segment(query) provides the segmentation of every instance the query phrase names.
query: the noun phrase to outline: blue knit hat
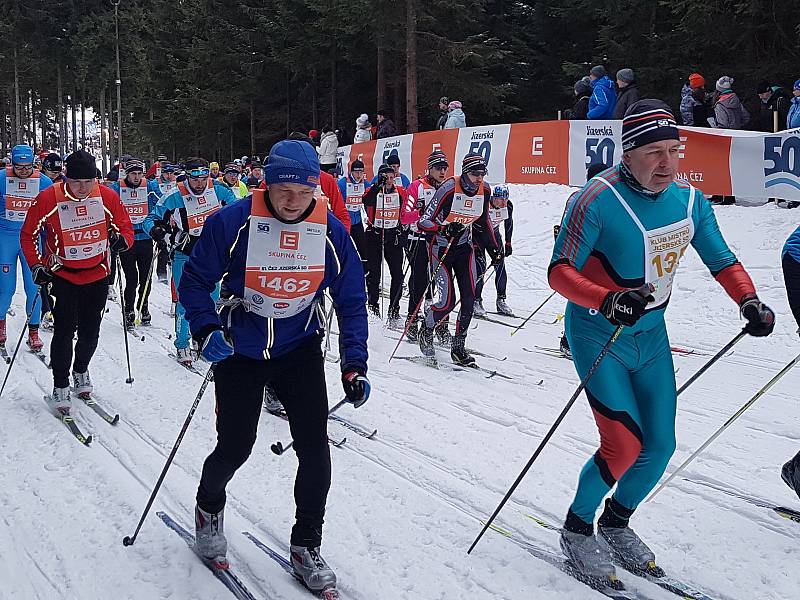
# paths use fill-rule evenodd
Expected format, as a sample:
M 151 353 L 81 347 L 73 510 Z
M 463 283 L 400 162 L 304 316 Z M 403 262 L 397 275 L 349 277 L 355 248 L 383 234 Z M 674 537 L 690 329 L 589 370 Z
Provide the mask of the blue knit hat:
M 14 146 L 11 153 L 12 164 L 29 163 L 34 163 L 33 149 L 28 145 L 22 144 Z
M 306 142 L 297 140 L 284 140 L 274 145 L 271 149 L 264 172 L 266 184 L 287 183 L 294 183 L 301 184 L 316 188 L 319 183 L 320 171 L 318 156 L 312 145 Z
M 797 90 L 800 89 L 800 79 L 796 81 L 795 81 L 793 85 L 793 90 Z

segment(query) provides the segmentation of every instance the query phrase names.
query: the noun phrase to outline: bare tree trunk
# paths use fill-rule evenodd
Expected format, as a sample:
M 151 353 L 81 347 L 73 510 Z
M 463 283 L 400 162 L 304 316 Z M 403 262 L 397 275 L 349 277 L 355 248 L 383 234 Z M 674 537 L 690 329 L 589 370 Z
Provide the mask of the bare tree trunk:
M 85 151 L 87 146 L 86 141 L 86 118 L 85 105 L 86 103 L 85 88 L 82 89 L 81 98 L 81 146 Z
M 415 0 L 406 0 L 406 23 L 407 27 L 406 38 L 406 133 L 414 133 L 419 130 L 418 115 L 417 65 L 417 34 L 416 23 L 417 17 Z
M 149 143 L 149 154 L 151 159 L 155 160 L 155 154 L 154 147 L 152 143 L 152 137 Z M 152 109 L 153 108 L 150 108 L 149 113 L 149 119 L 152 129 L 152 125 L 154 121 L 154 113 Z
M 311 85 L 312 107 L 312 129 L 318 129 L 318 117 L 317 94 L 317 74 L 316 69 L 312 69 Z
M 76 152 L 78 148 L 77 121 L 76 95 L 73 90 L 73 93 L 70 97 L 70 107 L 72 119 L 72 152 Z
M 108 172 L 110 167 L 107 162 L 106 117 L 106 88 L 102 87 L 100 91 L 100 145 L 102 169 L 104 175 Z
M 57 108 L 58 134 L 60 155 L 63 157 L 67 149 L 66 139 L 65 114 L 63 100 L 63 89 L 60 62 L 57 66 Z
M 2 94 L 2 120 L 0 123 L 0 156 L 5 157 L 7 153 L 8 127 L 7 121 L 8 117 L 8 97 L 4 91 Z
M 48 115 L 44 99 L 40 94 L 40 122 L 42 133 L 42 149 L 49 149 L 47 143 L 48 135 L 47 137 L 48 129 Z
M 231 122 L 230 129 L 230 156 L 229 160 L 232 161 L 234 160 L 234 130 L 233 125 Z
M 250 156 L 254 156 L 256 151 L 255 132 L 255 117 L 254 102 L 252 99 L 250 102 Z
M 113 119 L 113 94 L 109 92 L 108 99 L 108 109 L 107 113 L 109 137 L 109 159 L 110 165 L 109 170 L 117 162 L 118 156 L 116 156 L 116 146 L 114 142 L 115 137 Z
M 287 70 L 286 79 L 286 133 L 287 139 L 291 132 L 291 71 Z
M 35 151 L 37 143 L 37 137 L 36 126 L 35 111 L 34 94 L 33 90 L 28 90 L 28 108 L 29 122 L 31 129 L 31 146 Z
M 394 120 L 398 133 L 398 134 L 404 131 L 404 126 L 405 118 L 403 108 L 403 102 L 404 98 L 403 89 L 403 80 L 398 72 L 393 78 L 393 109 L 392 109 Z
M 23 139 L 23 133 L 19 86 L 19 77 L 17 48 L 15 44 L 13 53 L 14 71 L 14 87 L 15 115 L 15 119 L 14 123 L 15 127 L 15 135 L 11 145 L 22 143 Z
M 386 74 L 385 53 L 383 47 L 379 44 L 377 51 L 377 110 L 384 110 L 387 97 Z

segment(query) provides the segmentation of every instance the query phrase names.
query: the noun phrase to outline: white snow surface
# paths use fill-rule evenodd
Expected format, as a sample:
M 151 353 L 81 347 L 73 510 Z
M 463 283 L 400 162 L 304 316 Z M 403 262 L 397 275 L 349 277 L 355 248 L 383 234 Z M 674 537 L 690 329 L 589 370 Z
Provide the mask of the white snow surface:
M 474 320 L 467 346 L 508 360 L 477 357 L 479 363 L 515 378 L 510 382 L 478 372 L 445 372 L 400 360 L 386 362 L 398 335 L 372 321 L 369 340 L 372 398 L 361 409 L 343 408 L 342 415 L 379 433 L 374 440 L 363 439 L 331 421 L 330 434 L 348 439 L 341 449 L 332 448 L 333 480 L 328 502 L 322 553 L 337 572 L 343 597 L 354 599 L 586 599 L 603 597 L 491 530 L 469 556 L 466 550 L 575 388 L 579 381 L 570 361 L 523 351 L 521 347 L 557 346 L 563 324 L 549 324 L 565 307 L 557 295 L 512 339 L 509 328 Z M 203 379 L 166 357 L 171 348 L 168 287 L 154 281 L 151 308 L 154 324 L 144 341 L 129 340 L 135 382 L 128 386 L 119 305 L 110 301 L 91 371 L 97 395 L 122 421 L 112 428 L 82 404 L 74 409 L 81 427 L 95 436 L 91 447 L 81 446 L 47 410 L 42 397 L 52 389 L 51 373 L 22 348 L 3 397 L 0 479 L 0 599 L 214 599 L 233 597 L 154 514 L 163 509 L 189 527 L 202 463 L 215 444 L 213 386 L 207 391 L 135 546 L 125 549 L 120 540 L 132 532 Z M 714 598 L 796 599 L 800 526 L 766 510 L 679 477 L 653 501 L 642 505 L 631 522 L 668 572 L 697 585 Z M 678 465 L 800 350 L 782 281 L 779 252 L 799 213 L 770 206 L 715 208 L 725 239 L 753 277 L 762 299 L 777 311 L 777 329 L 768 339 L 745 338 L 679 399 L 676 452 L 667 472 Z M 233 567 L 257 598 L 302 599 L 310 596 L 241 534 L 247 529 L 274 546 L 286 547 L 294 513 L 295 454 L 275 456 L 268 445 L 289 439 L 288 424 L 264 412 L 252 457 L 230 482 L 225 524 Z M 800 449 L 800 425 L 796 397 L 800 376 L 796 368 L 757 402 L 686 470 L 683 475 L 799 509 L 798 499 L 780 479 L 780 466 Z M 497 524 L 542 547 L 558 552 L 558 536 L 523 515 L 529 512 L 559 525 L 572 499 L 579 471 L 598 446 L 598 433 L 583 395 L 497 520 Z M 529 314 L 550 292 L 545 278 L 553 244 L 552 226 L 559 221 L 570 188 L 556 185 L 511 186 L 515 221 L 514 254 L 508 260 L 510 305 L 521 315 Z M 692 250 L 681 264 L 667 318 L 672 344 L 713 353 L 741 329 L 738 311 Z M 20 284 L 8 322 L 11 349 L 24 321 L 24 300 Z M 708 359 L 696 356 L 674 356 L 679 385 Z M 622 571 L 623 580 L 654 598 L 676 597 Z M 337 364 L 327 363 L 330 404 L 342 397 Z M 494 285 L 489 281 L 483 296 L 487 307 L 494 307 Z M 403 342 L 397 354 L 419 355 L 418 348 Z M 437 349 L 441 362 L 450 362 L 444 350 Z

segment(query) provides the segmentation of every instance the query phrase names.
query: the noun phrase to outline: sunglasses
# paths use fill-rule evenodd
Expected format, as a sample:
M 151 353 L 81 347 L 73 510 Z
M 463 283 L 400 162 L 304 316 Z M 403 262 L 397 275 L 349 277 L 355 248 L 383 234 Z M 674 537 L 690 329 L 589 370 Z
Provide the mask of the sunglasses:
M 467 172 L 469 173 L 468 174 L 478 177 L 484 177 L 488 174 L 488 170 L 471 170 Z
M 200 169 L 193 169 L 187 172 L 187 177 L 194 179 L 199 179 L 208 177 L 211 171 L 207 168 L 202 168 Z
M 31 164 L 13 164 L 14 168 L 18 170 L 26 170 L 33 171 L 35 167 Z

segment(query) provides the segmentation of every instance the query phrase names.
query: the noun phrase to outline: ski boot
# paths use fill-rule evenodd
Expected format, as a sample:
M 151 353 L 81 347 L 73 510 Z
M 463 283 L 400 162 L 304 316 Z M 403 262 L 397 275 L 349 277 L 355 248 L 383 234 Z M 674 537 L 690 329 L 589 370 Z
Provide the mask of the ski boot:
M 89 375 L 88 370 L 84 373 L 73 372 L 73 391 L 80 397 L 89 397 L 94 389 Z
M 390 306 L 388 312 L 387 327 L 391 329 L 398 329 L 401 323 L 398 306 Z
M 475 359 L 467 350 L 465 346 L 466 335 L 457 335 L 452 338 L 451 353 L 451 357 L 454 363 L 461 366 L 471 366 L 475 365 Z
M 623 583 L 618 579 L 607 548 L 599 543 L 597 537 L 592 533 L 588 535 L 563 529 L 561 529 L 560 544 L 563 553 L 569 560 L 571 564 L 579 573 L 593 581 L 616 590 L 624 589 Z
M 271 387 L 268 384 L 264 389 L 264 403 L 266 410 L 272 414 L 280 416 L 285 414 L 282 404 Z
M 605 509 L 598 521 L 598 534 L 607 544 L 614 559 L 626 568 L 649 574 L 655 577 L 663 577 L 665 573 L 656 563 L 654 554 L 632 529 L 628 524 L 631 511 L 620 505 L 612 497 L 605 501 Z
M 419 320 L 417 316 L 408 315 L 406 322 L 406 337 L 409 342 L 418 342 L 419 338 Z
M 321 556 L 319 547 L 311 548 L 307 548 L 302 546 L 290 545 L 290 552 L 291 563 L 296 577 L 302 581 L 307 588 L 313 592 L 321 592 L 336 586 L 336 575 Z
M 435 327 L 435 333 L 438 341 L 438 345 L 445 347 L 450 347 L 452 343 L 452 337 L 449 331 L 448 323 L 447 321 L 443 321 Z
M 227 565 L 227 542 L 224 532 L 224 508 L 217 513 L 209 513 L 203 510 L 196 505 L 195 510 L 195 543 L 194 550 L 204 559 L 211 562 L 216 566 L 224 569 Z
M 142 326 L 151 326 L 151 315 L 149 312 L 148 305 L 143 305 L 140 317 Z
M 800 451 L 794 457 L 783 465 L 781 472 L 781 476 L 784 482 L 796 493 L 800 496 Z
M 380 318 L 380 307 L 376 304 L 368 304 L 368 316 L 373 316 L 379 318 Z
M 572 359 L 571 349 L 570 349 L 568 341 L 565 334 L 562 334 L 559 345 L 559 348 L 562 354 L 567 358 Z
M 54 387 L 51 397 L 49 399 L 54 413 L 58 416 L 70 415 L 72 403 L 69 387 L 60 388 L 58 387 Z
M 41 352 L 43 347 L 43 343 L 39 336 L 38 327 L 29 326 L 29 334 L 26 343 L 30 350 L 36 353 Z
M 516 316 L 507 304 L 504 298 L 498 297 L 496 303 L 497 312 L 501 315 L 512 317 Z
M 133 329 L 135 326 L 135 311 L 126 311 L 124 316 L 125 324 L 125 328 L 129 330 Z
M 434 331 L 428 327 L 426 323 L 423 321 L 419 332 L 418 339 L 420 349 L 423 355 L 428 359 L 435 360 L 435 354 L 433 342 L 434 338 Z
M 7 320 L 4 319 L 0 320 L 0 344 L 4 345 L 5 344 L 7 340 L 6 325 L 6 321 Z
M 478 299 L 476 298 L 474 302 L 473 309 L 473 313 L 475 317 L 481 318 L 486 315 L 486 311 L 483 306 L 482 299 Z
M 54 325 L 54 320 L 52 314 L 49 310 L 48 312 L 43 313 L 41 318 L 40 325 L 40 329 L 43 329 L 47 331 L 53 331 Z
M 187 348 L 176 348 L 176 358 L 177 362 L 186 366 L 191 366 L 193 362 L 193 358 L 190 350 L 187 346 Z

